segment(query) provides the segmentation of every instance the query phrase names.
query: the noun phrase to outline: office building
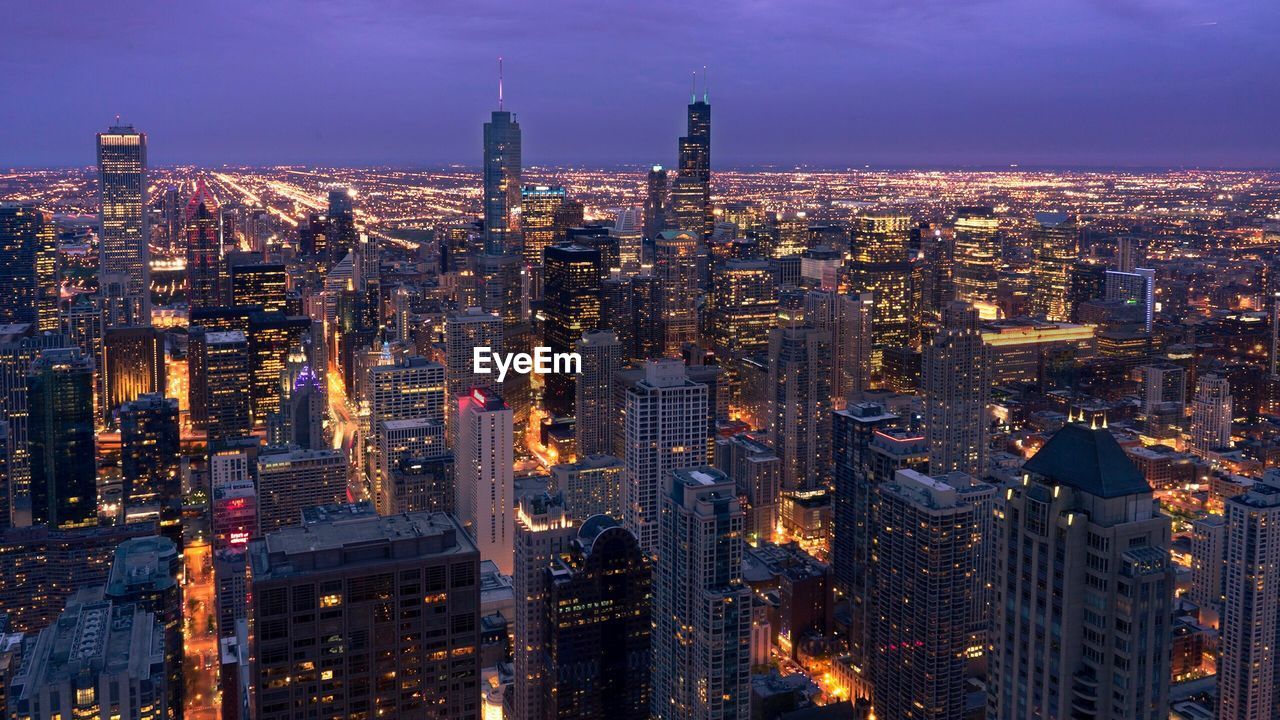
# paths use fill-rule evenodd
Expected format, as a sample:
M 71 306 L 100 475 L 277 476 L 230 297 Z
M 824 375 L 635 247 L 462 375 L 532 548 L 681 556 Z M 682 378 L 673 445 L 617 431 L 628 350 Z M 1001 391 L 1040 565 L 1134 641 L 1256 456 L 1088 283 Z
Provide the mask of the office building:
M 1168 715 L 1170 644 L 1169 626 L 1175 574 L 1169 558 L 1170 521 L 1160 513 L 1149 486 L 1108 430 L 1068 423 L 1023 466 L 1023 483 L 1006 489 L 997 531 L 993 576 L 995 580 L 988 677 L 988 717 L 1003 720 L 1033 717 L 1090 717 L 1105 720 L 1164 720 Z
M 1200 376 L 1197 381 L 1195 398 L 1192 402 L 1190 428 L 1190 448 L 1196 455 L 1207 458 L 1212 451 L 1228 448 L 1233 444 L 1231 439 L 1234 405 L 1230 384 L 1227 378 L 1211 373 Z
M 781 462 L 781 484 L 783 490 L 808 490 L 823 486 L 827 482 L 831 447 L 831 381 L 832 349 L 830 333 L 810 327 L 785 327 L 772 330 L 769 335 L 769 387 L 772 392 L 770 412 L 770 433 L 775 451 Z
M 328 191 L 325 236 L 325 248 L 327 255 L 327 266 L 331 267 L 340 261 L 357 247 L 359 240 L 359 233 L 355 217 L 354 202 L 354 192 L 348 188 L 333 188 Z
M 720 437 L 715 440 L 715 466 L 734 482 L 745 519 L 744 527 L 746 536 L 757 541 L 772 541 L 779 521 L 779 497 L 782 485 L 782 463 L 771 447 L 746 433 L 740 433 L 727 437 Z
M 247 474 L 247 455 L 237 452 L 230 457 L 221 456 L 224 462 L 238 462 L 245 468 L 243 477 L 223 480 L 212 485 L 210 515 L 214 552 L 227 548 L 242 550 L 250 540 L 261 537 L 258 515 L 258 496 L 254 481 Z
M 392 469 L 386 484 L 389 503 L 387 515 L 408 512 L 455 512 L 455 464 L 452 452 L 447 452 L 428 458 L 408 458 L 401 460 L 398 466 Z
M 930 474 L 936 475 L 959 471 L 981 478 L 986 474 L 988 423 L 987 406 L 991 385 L 991 354 L 978 327 L 978 311 L 966 303 L 952 302 L 943 309 L 943 327 L 924 350 L 921 377 L 921 391 L 924 402 L 923 425 L 930 451 Z
M 670 193 L 671 215 L 677 228 L 698 238 L 710 237 L 714 221 L 711 203 L 710 184 L 711 109 L 705 90 L 702 99 L 692 98 L 687 110 L 687 134 L 679 139 L 679 151 L 677 175 Z
M 610 424 L 621 409 L 615 406 L 614 377 L 623 363 L 623 348 L 617 337 L 611 330 L 585 332 L 577 341 L 574 348 L 581 358 L 582 364 L 581 372 L 575 379 L 575 427 L 576 449 L 578 457 L 609 453 L 611 449 L 609 433 Z
M 991 207 L 967 207 L 957 210 L 952 221 L 954 232 L 954 281 L 956 300 L 973 304 L 984 318 L 996 318 L 998 304 L 997 287 L 1002 255 L 1001 239 L 999 233 L 999 220 Z
M 141 395 L 120 407 L 120 424 L 122 501 L 126 518 L 132 515 L 156 515 L 166 529 L 165 534 L 178 534 L 182 503 L 180 459 L 179 405 L 176 399 L 150 393 Z
M 556 720 L 644 720 L 650 717 L 651 617 L 651 565 L 633 534 L 612 518 L 595 515 L 581 524 L 567 551 L 553 558 L 546 579 L 543 622 L 547 629 L 542 641 L 544 649 L 541 657 L 544 677 L 543 717 Z
M 145 213 L 148 187 L 147 172 L 147 137 L 130 126 L 116 125 L 97 135 L 98 184 L 100 207 L 99 232 L 99 286 L 105 293 L 111 284 L 117 285 L 107 309 L 106 325 L 150 325 L 150 265 L 149 226 Z
M 209 442 L 214 443 L 248 435 L 251 425 L 249 384 L 251 379 L 249 343 L 244 331 L 233 330 L 218 332 L 195 332 L 190 334 L 189 346 L 190 406 L 193 426 L 206 431 Z
M 282 384 L 281 391 L 281 410 L 279 420 L 281 427 L 278 437 L 271 439 L 273 444 L 294 445 L 304 449 L 324 449 L 328 444 L 325 436 L 323 424 L 327 411 L 327 394 L 319 376 L 311 370 L 310 365 L 306 365 L 291 379 L 282 376 L 282 382 L 291 382 L 287 388 Z
M 252 580 L 251 613 L 255 623 L 254 715 L 261 720 L 292 719 L 295 706 L 314 707 L 323 717 L 414 717 L 438 720 L 479 720 L 480 554 L 458 522 L 448 514 L 416 513 L 384 517 L 356 512 L 330 512 L 303 526 L 282 529 L 248 545 Z
M 575 345 L 585 332 L 597 330 L 601 323 L 601 263 L 599 250 L 573 244 L 551 246 L 545 249 L 545 287 L 543 305 L 544 342 L 552 353 L 567 353 L 575 350 Z M 574 417 L 574 409 L 576 376 L 565 373 L 551 373 L 543 376 L 545 384 L 543 400 L 544 408 L 552 418 Z
M 675 469 L 704 464 L 707 458 L 708 387 L 690 380 L 681 361 L 666 359 L 646 362 L 642 377 L 625 389 L 622 424 L 623 458 L 626 469 L 622 493 L 624 522 L 649 554 L 658 551 L 658 527 L 664 478 Z
M 844 408 L 852 396 L 858 398 L 870 387 L 872 375 L 872 315 L 874 303 L 872 294 L 845 295 L 829 290 L 811 290 L 805 294 L 803 314 L 807 325 L 829 334 L 831 339 L 831 353 L 829 391 L 834 409 Z M 889 351 L 907 351 L 907 348 L 888 348 Z M 887 353 L 881 352 L 883 365 L 886 358 Z
M 28 433 L 30 468 L 30 502 L 32 523 L 64 528 L 97 525 L 97 473 L 93 403 L 93 365 L 91 360 L 82 357 L 78 349 L 45 350 L 31 365 L 31 374 L 27 377 Z
M 547 600 L 548 571 L 553 559 L 564 553 L 577 533 L 574 520 L 567 512 L 562 498 L 544 493 L 520 498 L 516 512 L 512 585 L 515 599 L 514 646 L 515 677 L 513 706 L 517 720 L 545 718 L 544 699 L 551 694 L 545 686 L 557 679 L 547 672 L 545 638 L 554 629 L 544 623 L 548 615 Z
M 394 497 L 396 488 L 392 482 L 392 474 L 405 460 L 441 457 L 447 453 L 444 438 L 444 426 L 442 422 L 424 417 L 417 417 L 403 420 L 383 420 L 378 422 L 375 428 L 373 441 L 374 453 L 371 488 L 375 504 L 381 514 L 390 514 L 392 508 L 404 506 L 406 500 Z
M 643 238 L 650 240 L 656 238 L 658 233 L 668 228 L 668 172 L 660 165 L 654 165 L 650 170 L 647 177 L 647 189 L 643 211 Z
M 912 346 L 912 308 L 910 300 L 911 268 L 909 254 L 911 219 L 909 215 L 881 213 L 857 216 L 852 229 L 852 258 L 848 268 L 848 284 L 851 292 L 860 295 L 870 293 L 874 303 L 871 341 L 879 358 L 884 348 Z
M 230 300 L 231 304 L 237 306 L 256 306 L 267 312 L 279 312 L 288 314 L 288 285 L 285 265 L 277 263 L 253 263 L 251 264 L 232 264 L 229 270 Z
M 1071 320 L 1070 292 L 1070 279 L 1072 267 L 1077 260 L 1080 229 L 1074 217 L 1066 213 L 1054 212 L 1036 213 L 1036 226 L 1032 231 L 1032 240 L 1035 257 L 1033 272 L 1033 291 L 1032 295 L 1033 315 L 1052 322 L 1067 322 Z
M 299 523 L 302 509 L 344 501 L 347 496 L 348 480 L 348 460 L 340 450 L 309 450 L 293 449 L 286 452 L 261 454 L 257 460 L 259 522 L 261 533 L 266 534 Z
M 668 357 L 678 357 L 685 343 L 697 342 L 698 319 L 697 304 L 698 296 L 696 255 L 699 244 L 698 235 L 683 230 L 678 231 L 664 231 L 654 240 L 654 274 L 659 284 L 659 293 L 656 306 L 637 307 L 637 312 L 657 312 L 660 325 L 663 330 L 662 351 Z
M 59 329 L 58 308 L 58 292 L 59 282 L 56 229 L 52 216 L 30 203 L 2 202 L 0 206 L 0 324 L 31 323 L 41 332 L 55 332 Z
M 101 589 L 86 588 L 70 602 L 54 624 L 42 630 L 25 648 L 23 666 L 12 679 L 8 692 L 8 713 L 11 718 L 115 718 L 139 720 L 169 717 L 171 692 L 166 667 L 165 629 L 160 620 L 134 603 L 116 603 L 102 598 Z
M 167 677 L 165 683 L 168 695 L 167 707 L 182 708 L 184 695 L 183 672 L 183 596 L 181 583 L 183 576 L 183 556 L 176 544 L 168 538 L 153 536 L 127 540 L 117 547 L 104 592 L 105 599 L 118 606 L 133 605 L 152 616 L 163 629 L 165 652 L 164 670 Z
M 704 334 L 709 347 L 722 357 L 731 358 L 762 354 L 768 350 L 769 331 L 773 327 L 777 311 L 777 289 L 769 263 L 763 260 L 746 260 L 732 259 L 712 266 L 710 287 L 703 310 Z
M 1280 589 L 1276 584 L 1280 574 L 1280 544 L 1274 539 L 1280 530 L 1280 475 L 1271 469 L 1265 477 L 1242 494 L 1225 500 L 1225 510 L 1223 585 L 1225 591 L 1219 628 L 1221 653 L 1218 666 L 1218 717 L 1274 720 L 1280 713 L 1280 657 L 1276 639 L 1280 637 Z
M 600 513 L 620 520 L 623 516 L 622 504 L 624 464 L 619 458 L 605 454 L 593 454 L 579 457 L 575 463 L 551 465 L 548 489 L 562 498 L 565 511 L 580 522 Z
M 654 587 L 653 669 L 651 713 L 654 717 L 678 720 L 747 717 L 750 687 L 751 590 L 742 582 L 743 516 L 732 481 L 715 469 L 706 466 L 677 469 L 665 474 L 663 490 L 660 541 Z
M 446 404 L 448 416 L 448 438 L 450 447 L 456 447 L 457 439 L 456 411 L 458 401 L 477 387 L 487 393 L 496 394 L 502 391 L 495 372 L 483 374 L 475 372 L 474 359 L 476 348 L 489 348 L 495 356 L 504 352 L 502 319 L 477 308 L 468 308 L 458 314 L 447 316 L 445 323 L 445 338 Z
M 877 581 L 870 631 L 872 651 L 870 667 L 875 711 L 883 717 L 948 720 L 966 715 L 966 666 L 970 649 L 982 647 L 987 619 L 985 549 L 989 537 L 995 488 L 960 472 L 933 477 L 907 469 L 898 471 L 891 481 L 876 486 L 872 561 Z
M 187 293 L 188 304 L 191 309 L 220 307 L 226 304 L 223 299 L 223 244 L 220 205 L 201 177 L 189 200 L 185 212 Z
M 36 334 L 34 323 L 20 323 L 0 326 L 0 419 L 9 423 L 10 448 L 8 486 L 14 524 L 29 524 L 31 467 L 29 421 L 28 378 L 33 364 L 45 350 L 73 347 L 66 336 L 54 333 Z
M 511 408 L 498 396 L 475 389 L 457 400 L 458 424 L 458 438 L 455 450 L 456 470 L 456 507 L 463 524 L 468 527 L 484 559 L 493 561 L 504 575 L 512 575 L 515 501 L 513 471 L 513 417 Z
M 166 388 L 166 373 L 164 339 L 160 331 L 151 327 L 118 327 L 106 329 L 102 347 L 102 378 L 105 391 L 103 401 L 104 417 L 108 418 L 122 405 L 135 399 L 142 394 L 165 392 Z
M 1155 301 L 1155 273 L 1154 269 L 1136 268 L 1130 272 L 1107 270 L 1105 274 L 1105 300 L 1110 301 L 1119 301 L 1128 305 L 1136 306 L 1142 321 L 1142 331 L 1151 332 L 1154 319 Z
M 1191 587 L 1187 594 L 1189 599 L 1201 607 L 1220 611 L 1224 595 L 1227 529 L 1226 520 L 1222 515 L 1209 515 L 1192 521 L 1191 546 Z
M 279 380 L 291 350 L 301 344 L 311 331 L 311 320 L 304 316 L 288 316 L 280 312 L 250 312 L 246 335 L 248 342 L 250 378 L 249 382 L 250 408 L 252 426 L 256 429 L 264 429 L 269 418 L 280 412 L 282 394 Z
M 543 252 L 564 239 L 558 234 L 557 219 L 566 200 L 564 187 L 540 185 L 537 186 L 525 186 L 520 192 L 520 229 L 522 236 L 524 262 L 526 266 L 539 266 L 543 264 Z

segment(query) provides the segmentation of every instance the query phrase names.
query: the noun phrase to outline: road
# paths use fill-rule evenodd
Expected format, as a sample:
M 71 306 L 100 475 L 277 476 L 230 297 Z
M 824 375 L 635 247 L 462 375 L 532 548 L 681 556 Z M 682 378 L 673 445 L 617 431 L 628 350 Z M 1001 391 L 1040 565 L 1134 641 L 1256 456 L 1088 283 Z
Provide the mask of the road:
M 202 543 L 186 547 L 184 553 L 186 565 L 184 595 L 184 681 L 186 685 L 186 700 L 185 717 L 189 720 L 218 720 L 220 712 L 217 684 L 219 657 L 215 626 L 215 598 L 211 551 L 210 545 Z

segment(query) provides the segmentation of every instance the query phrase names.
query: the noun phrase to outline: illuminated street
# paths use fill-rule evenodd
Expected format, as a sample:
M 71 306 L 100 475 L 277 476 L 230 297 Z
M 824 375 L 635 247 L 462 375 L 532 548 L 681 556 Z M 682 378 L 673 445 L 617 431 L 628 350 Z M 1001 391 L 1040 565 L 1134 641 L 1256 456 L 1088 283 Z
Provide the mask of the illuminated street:
M 215 591 L 210 544 L 188 545 L 184 552 L 186 582 L 183 589 L 184 615 L 184 673 L 186 688 L 186 702 L 185 717 L 191 720 L 217 720 L 219 713 L 217 682 L 219 668 L 218 645 L 216 635 Z

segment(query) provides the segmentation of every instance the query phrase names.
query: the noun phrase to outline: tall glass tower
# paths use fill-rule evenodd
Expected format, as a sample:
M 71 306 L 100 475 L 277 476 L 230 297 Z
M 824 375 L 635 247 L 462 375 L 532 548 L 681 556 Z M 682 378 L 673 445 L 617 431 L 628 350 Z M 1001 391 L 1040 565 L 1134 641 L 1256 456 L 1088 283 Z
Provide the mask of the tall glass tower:
M 521 130 L 512 113 L 500 109 L 491 113 L 491 121 L 484 124 L 484 227 L 485 253 L 493 255 L 519 253 L 519 236 L 511 226 L 511 213 L 521 205 Z
M 113 288 L 107 321 L 108 325 L 150 325 L 149 230 L 145 215 L 147 180 L 147 150 L 146 135 L 127 125 L 116 125 L 97 135 L 100 203 L 99 254 L 100 288 Z
M 671 205 L 678 228 L 704 238 L 710 236 L 714 221 L 710 199 L 710 134 L 711 108 L 705 91 L 701 100 L 693 96 L 687 110 L 687 135 L 679 139 L 678 173 L 671 194 Z

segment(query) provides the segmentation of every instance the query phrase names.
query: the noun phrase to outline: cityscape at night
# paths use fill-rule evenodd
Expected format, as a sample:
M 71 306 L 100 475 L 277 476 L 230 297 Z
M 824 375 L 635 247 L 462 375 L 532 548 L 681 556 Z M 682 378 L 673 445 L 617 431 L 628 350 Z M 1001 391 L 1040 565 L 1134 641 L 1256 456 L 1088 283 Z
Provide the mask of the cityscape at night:
M 63 1 L 0 12 L 11 29 L 0 49 L 0 207 L 0 720 L 1280 720 L 1280 149 L 1274 81 L 1280 8 L 1255 0 L 1062 0 L 641 3 L 227 3 L 213 6 Z

